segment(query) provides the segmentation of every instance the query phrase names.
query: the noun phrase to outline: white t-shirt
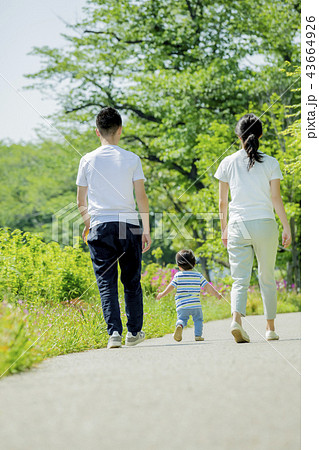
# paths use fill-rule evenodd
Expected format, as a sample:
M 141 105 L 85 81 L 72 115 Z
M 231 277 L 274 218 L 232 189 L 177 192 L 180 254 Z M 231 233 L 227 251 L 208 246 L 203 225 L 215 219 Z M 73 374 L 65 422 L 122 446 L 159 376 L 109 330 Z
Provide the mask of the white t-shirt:
M 80 161 L 76 184 L 79 186 L 88 186 L 88 211 L 91 217 L 90 226 L 92 227 L 101 223 L 116 221 L 126 222 L 132 224 L 139 225 L 133 190 L 133 181 L 140 180 L 145 180 L 139 156 L 131 152 L 127 151 L 116 145 L 105 145 L 83 156 Z
M 249 159 L 245 150 L 241 149 L 222 160 L 214 176 L 219 180 L 229 184 L 231 196 L 231 201 L 229 207 L 229 223 L 244 220 L 251 220 L 267 218 L 275 219 L 271 197 L 270 185 L 270 181 L 274 179 L 283 179 L 279 164 L 276 158 L 270 156 L 264 153 L 260 152 L 263 156 L 263 163 L 255 162 L 254 166 L 248 171 L 247 167 Z

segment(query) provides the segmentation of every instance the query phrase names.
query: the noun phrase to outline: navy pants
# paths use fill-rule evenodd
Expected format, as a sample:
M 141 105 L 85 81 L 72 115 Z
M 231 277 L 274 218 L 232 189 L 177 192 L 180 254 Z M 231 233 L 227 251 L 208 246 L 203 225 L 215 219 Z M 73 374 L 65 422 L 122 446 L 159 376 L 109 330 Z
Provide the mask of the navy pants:
M 121 270 L 121 281 L 124 286 L 125 304 L 125 308 L 127 319 L 127 329 L 135 335 L 137 332 L 141 331 L 143 323 L 143 295 L 140 281 L 141 277 L 142 243 L 142 229 L 138 226 L 120 222 L 107 222 L 98 225 L 91 228 L 87 240 L 101 299 L 103 313 L 109 335 L 116 331 L 122 334 L 123 329 L 118 298 L 118 262 Z

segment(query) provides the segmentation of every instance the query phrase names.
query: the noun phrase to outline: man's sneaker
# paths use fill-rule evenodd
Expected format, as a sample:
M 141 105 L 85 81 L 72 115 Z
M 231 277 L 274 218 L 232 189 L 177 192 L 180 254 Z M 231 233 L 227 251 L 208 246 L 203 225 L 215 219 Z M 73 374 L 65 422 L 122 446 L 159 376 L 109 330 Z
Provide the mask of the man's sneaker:
M 145 334 L 143 331 L 139 331 L 135 336 L 130 332 L 128 332 L 126 336 L 125 343 L 128 346 L 134 346 L 140 343 L 145 340 Z
M 243 330 L 242 326 L 235 321 L 233 321 L 230 328 L 232 335 L 233 335 L 236 342 L 237 343 L 249 343 L 250 341 L 250 339 L 248 335 L 244 329 Z
M 107 347 L 108 349 L 113 348 L 119 348 L 122 346 L 121 342 L 122 338 L 120 334 L 116 331 L 114 331 L 112 335 L 109 338 L 109 339 Z
M 204 341 L 204 337 L 200 336 L 195 336 L 195 341 Z
M 271 330 L 267 330 L 266 333 L 266 338 L 268 341 L 271 340 L 279 340 L 279 336 L 276 332 Z
M 183 339 L 182 338 L 183 326 L 181 325 L 177 325 L 173 336 L 176 341 L 179 342 Z

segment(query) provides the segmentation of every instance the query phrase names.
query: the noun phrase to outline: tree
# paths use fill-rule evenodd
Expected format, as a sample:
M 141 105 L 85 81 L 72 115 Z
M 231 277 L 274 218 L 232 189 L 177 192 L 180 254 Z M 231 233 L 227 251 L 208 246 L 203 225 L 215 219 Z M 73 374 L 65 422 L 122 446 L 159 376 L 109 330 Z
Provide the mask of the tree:
M 89 130 L 94 116 L 104 105 L 112 105 L 125 115 L 125 130 L 123 142 L 144 159 L 153 210 L 168 211 L 177 214 L 192 213 L 187 224 L 194 238 L 190 246 L 199 249 L 205 267 L 210 260 L 227 267 L 226 254 L 220 243 L 218 233 L 207 241 L 207 232 L 193 215 L 211 211 L 217 214 L 217 183 L 213 181 L 213 174 L 221 158 L 236 149 L 233 130 L 236 120 L 247 111 L 263 112 L 266 125 L 263 142 L 269 153 L 274 155 L 284 151 L 287 137 L 280 133 L 292 124 L 289 115 L 284 113 L 279 121 L 272 112 L 272 103 L 286 105 L 295 104 L 298 96 L 290 89 L 291 79 L 281 69 L 286 61 L 296 64 L 299 58 L 298 34 L 300 9 L 299 2 L 294 0 L 221 1 L 195 0 L 176 1 L 170 0 L 90 0 L 86 9 L 86 19 L 70 27 L 72 33 L 66 37 L 65 49 L 35 48 L 34 53 L 43 57 L 43 69 L 30 77 L 35 80 L 33 87 L 57 92 L 62 108 L 58 121 L 73 142 L 80 145 L 83 137 L 89 142 L 84 130 Z M 183 237 L 176 237 L 171 245 L 176 248 L 184 241 Z M 257 56 L 263 62 L 256 66 Z M 172 226 L 168 216 L 165 220 Z

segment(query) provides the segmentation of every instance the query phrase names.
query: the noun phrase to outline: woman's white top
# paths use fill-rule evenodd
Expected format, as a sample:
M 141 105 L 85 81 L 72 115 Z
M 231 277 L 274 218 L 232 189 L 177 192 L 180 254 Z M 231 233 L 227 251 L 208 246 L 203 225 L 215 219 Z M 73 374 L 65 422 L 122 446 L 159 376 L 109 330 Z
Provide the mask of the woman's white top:
M 223 159 L 218 168 L 214 176 L 219 180 L 229 184 L 231 196 L 231 201 L 229 207 L 229 223 L 245 220 L 251 220 L 267 218 L 275 219 L 271 197 L 270 185 L 270 181 L 276 179 L 282 180 L 283 178 L 278 161 L 274 158 L 260 151 L 263 156 L 263 162 L 255 162 L 254 166 L 248 171 L 248 165 L 249 159 L 245 150 L 242 149 Z

